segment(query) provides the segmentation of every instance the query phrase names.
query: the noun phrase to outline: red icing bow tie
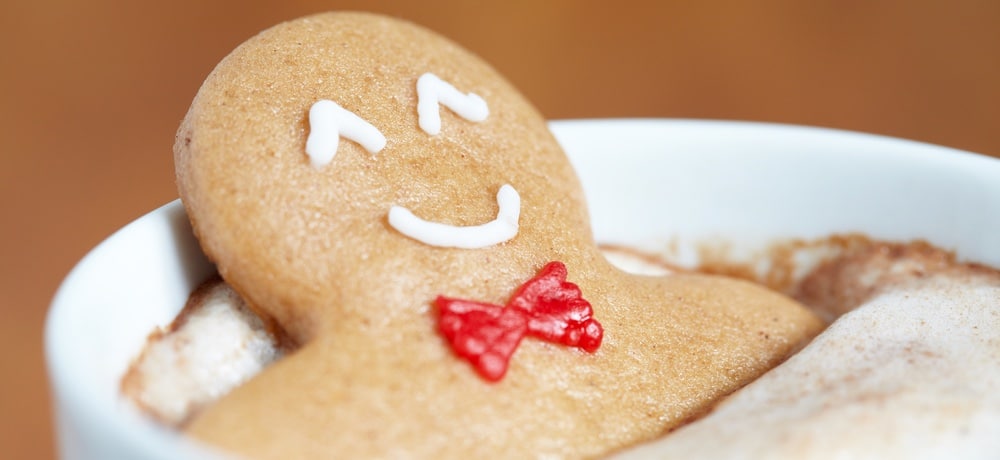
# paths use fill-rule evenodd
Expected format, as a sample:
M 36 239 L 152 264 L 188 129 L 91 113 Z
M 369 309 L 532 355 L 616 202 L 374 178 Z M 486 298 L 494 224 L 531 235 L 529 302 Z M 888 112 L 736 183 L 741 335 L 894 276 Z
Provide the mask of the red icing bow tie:
M 470 362 L 482 377 L 490 381 L 499 381 L 507 371 L 509 361 L 521 340 L 527 335 L 555 343 L 579 348 L 592 353 L 600 346 L 603 335 L 602 325 L 592 318 L 593 312 L 590 303 L 582 298 L 581 292 L 577 285 L 566 281 L 567 269 L 563 263 L 556 261 L 547 264 L 536 276 L 520 286 L 505 306 L 439 296 L 435 302 L 440 311 L 439 328 L 456 353 Z

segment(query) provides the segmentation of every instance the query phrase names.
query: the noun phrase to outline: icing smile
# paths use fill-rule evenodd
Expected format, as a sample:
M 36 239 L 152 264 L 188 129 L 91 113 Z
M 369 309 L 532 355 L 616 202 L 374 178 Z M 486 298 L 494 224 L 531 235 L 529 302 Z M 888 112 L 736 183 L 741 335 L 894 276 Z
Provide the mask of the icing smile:
M 405 207 L 393 206 L 388 213 L 389 224 L 403 235 L 432 246 L 471 249 L 487 247 L 510 240 L 517 235 L 520 212 L 520 195 L 511 185 L 503 185 L 498 192 L 496 198 L 499 209 L 495 219 L 487 223 L 474 226 L 457 226 L 424 220 L 418 217 Z

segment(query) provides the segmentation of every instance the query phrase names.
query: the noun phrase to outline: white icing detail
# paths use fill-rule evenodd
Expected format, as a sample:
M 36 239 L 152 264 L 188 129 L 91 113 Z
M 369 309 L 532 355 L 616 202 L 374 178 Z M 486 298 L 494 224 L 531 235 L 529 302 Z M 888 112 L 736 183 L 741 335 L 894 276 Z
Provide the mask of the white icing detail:
M 510 240 L 517 235 L 521 203 L 519 193 L 510 185 L 503 185 L 498 192 L 496 198 L 499 209 L 496 219 L 487 223 L 475 226 L 462 227 L 427 221 L 415 216 L 409 209 L 399 206 L 393 206 L 388 213 L 389 224 L 402 234 L 421 242 L 432 246 L 468 249 L 475 249 L 491 246 Z
M 386 137 L 375 127 L 355 114 L 343 108 L 333 101 L 323 99 L 313 104 L 309 112 L 309 119 L 310 131 L 306 144 L 306 151 L 314 167 L 320 168 L 328 164 L 335 156 L 341 136 L 358 143 L 369 152 L 374 154 L 383 149 L 386 144 Z
M 463 94 L 450 84 L 442 80 L 432 73 L 424 73 L 417 81 L 419 127 L 432 136 L 440 133 L 441 125 L 438 103 L 449 108 L 455 113 L 465 119 L 474 122 L 480 122 L 486 119 L 490 113 L 486 102 L 479 96 L 473 93 Z

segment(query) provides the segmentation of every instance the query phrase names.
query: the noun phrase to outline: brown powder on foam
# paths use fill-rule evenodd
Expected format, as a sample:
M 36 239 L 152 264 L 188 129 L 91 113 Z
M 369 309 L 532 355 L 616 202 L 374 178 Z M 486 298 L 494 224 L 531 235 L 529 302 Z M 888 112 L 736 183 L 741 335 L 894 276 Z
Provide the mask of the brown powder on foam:
M 722 241 L 701 243 L 696 249 L 699 259 L 698 266 L 686 267 L 672 261 L 680 251 L 676 242 L 669 244 L 666 251 L 659 255 L 616 245 L 601 245 L 604 250 L 629 254 L 632 258 L 675 272 L 694 272 L 719 275 L 748 280 L 790 296 L 810 308 L 828 322 L 853 309 L 880 292 L 906 284 L 919 283 L 921 279 L 932 274 L 942 274 L 958 279 L 973 276 L 1000 276 L 1000 271 L 984 265 L 959 261 L 954 253 L 921 240 L 902 243 L 875 240 L 862 234 L 842 234 L 813 240 L 793 239 L 771 244 L 748 260 L 736 261 L 730 245 Z
M 699 272 L 735 277 L 756 282 L 774 290 L 791 295 L 795 292 L 802 279 L 801 273 L 805 270 L 811 273 L 817 268 L 803 267 L 802 254 L 811 253 L 828 253 L 822 257 L 824 262 L 837 260 L 845 254 L 849 254 L 880 243 L 859 234 L 846 234 L 812 240 L 794 239 L 772 244 L 746 262 L 734 262 L 729 252 L 728 246 L 715 243 L 702 243 L 697 249 L 700 259 L 700 265 L 694 269 Z M 762 265 L 767 268 L 761 270 Z

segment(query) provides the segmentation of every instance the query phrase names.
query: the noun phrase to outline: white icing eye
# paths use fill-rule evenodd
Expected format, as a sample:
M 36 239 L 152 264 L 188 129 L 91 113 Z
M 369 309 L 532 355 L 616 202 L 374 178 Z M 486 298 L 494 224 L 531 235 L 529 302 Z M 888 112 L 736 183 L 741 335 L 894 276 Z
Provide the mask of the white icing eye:
M 510 185 L 502 185 L 496 197 L 499 209 L 495 219 L 487 223 L 475 226 L 461 227 L 424 220 L 416 216 L 409 210 L 400 206 L 394 206 L 389 210 L 388 219 L 391 226 L 404 235 L 431 246 L 471 249 L 487 247 L 507 241 L 515 237 L 518 233 L 521 202 L 518 192 Z
M 446 106 L 462 118 L 474 122 L 480 122 L 486 119 L 490 113 L 486 101 L 474 93 L 462 94 L 453 86 L 431 73 L 424 73 L 417 81 L 419 127 L 430 135 L 436 135 L 440 133 L 441 125 L 439 109 L 439 104 Z
M 386 138 L 376 127 L 330 100 L 320 100 L 313 104 L 309 112 L 309 119 L 310 131 L 306 144 L 306 152 L 310 158 L 312 165 L 318 169 L 328 164 L 335 156 L 341 136 L 358 143 L 369 152 L 374 154 L 383 149 L 386 144 Z

